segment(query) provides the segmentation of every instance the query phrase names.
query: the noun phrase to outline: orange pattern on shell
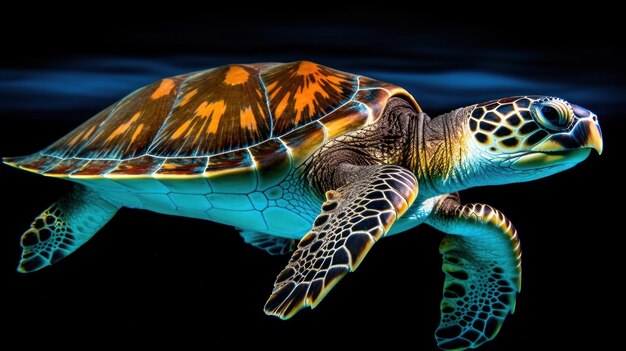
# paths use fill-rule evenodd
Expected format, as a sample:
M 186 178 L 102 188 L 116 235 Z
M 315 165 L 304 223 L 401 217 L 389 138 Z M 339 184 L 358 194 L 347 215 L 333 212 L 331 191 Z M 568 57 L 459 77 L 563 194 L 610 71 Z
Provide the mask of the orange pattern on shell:
M 144 123 L 140 124 L 139 125 L 136 129 L 131 138 L 131 143 L 135 143 L 134 142 L 138 137 L 141 133 L 143 129 Z
M 151 96 L 151 99 L 155 100 L 167 95 L 171 94 L 174 89 L 176 85 L 175 81 L 171 79 L 163 79 L 160 84 L 159 87 L 155 90 Z
M 245 83 L 248 79 L 250 74 L 245 70 L 239 66 L 233 65 L 229 67 L 224 80 L 225 83 L 231 85 L 236 85 Z
M 240 111 L 240 123 L 241 127 L 252 131 L 256 130 L 257 127 L 255 118 L 251 108 L 249 107 Z
M 255 65 L 230 65 L 198 73 L 188 78 L 181 87 L 180 100 L 175 103 L 170 115 L 157 135 L 149 152 L 158 156 L 205 156 L 245 147 L 261 142 L 269 138 L 271 134 L 271 119 L 265 101 L 265 94 L 260 77 L 260 69 Z
M 267 69 L 262 72 L 262 77 L 267 86 L 267 92 L 269 99 L 270 110 L 274 118 L 274 135 L 280 136 L 298 127 L 325 116 L 349 100 L 357 89 L 356 76 L 338 71 L 307 61 L 290 63 L 278 65 Z
M 118 127 L 107 137 L 106 142 L 108 143 L 115 139 L 126 132 L 139 118 L 141 116 L 141 112 L 138 112 L 134 114 L 132 118 Z
M 157 173 L 184 175 L 192 169 L 197 174 L 203 166 L 196 159 L 211 157 L 211 167 L 207 171 L 231 168 L 229 153 L 248 155 L 242 148 L 247 147 L 263 163 L 256 166 L 262 168 L 270 163 L 261 142 L 280 139 L 289 149 L 289 158 L 296 167 L 327 140 L 376 121 L 381 115 L 387 100 L 392 96 L 402 96 L 413 103 L 418 112 L 419 107 L 408 93 L 399 87 L 364 77 L 356 76 L 305 61 L 282 64 L 258 64 L 225 66 L 193 74 L 164 79 L 136 91 L 103 111 L 40 153 L 5 161 L 29 170 L 61 176 L 65 173 L 77 177 L 104 174 L 112 171 L 121 160 L 128 160 L 116 171 L 122 175 L 128 167 L 138 167 L 138 170 L 128 170 L 128 174 L 158 169 Z M 161 162 L 166 156 L 175 169 L 169 170 L 170 164 Z M 138 162 L 129 159 L 141 157 L 141 168 Z M 161 165 L 156 168 L 150 162 Z
M 197 94 L 198 90 L 199 89 L 194 89 L 185 94 L 178 103 L 178 106 L 184 106 L 189 102 L 191 98 Z
M 49 147 L 43 152 L 60 157 L 65 157 L 123 159 L 140 156 L 146 154 L 149 146 L 169 113 L 176 97 L 174 93 L 164 95 L 164 85 L 171 91 L 177 90 L 185 77 L 181 76 L 158 81 L 143 88 L 139 89 L 103 111 Z M 155 101 L 152 96 L 161 95 Z

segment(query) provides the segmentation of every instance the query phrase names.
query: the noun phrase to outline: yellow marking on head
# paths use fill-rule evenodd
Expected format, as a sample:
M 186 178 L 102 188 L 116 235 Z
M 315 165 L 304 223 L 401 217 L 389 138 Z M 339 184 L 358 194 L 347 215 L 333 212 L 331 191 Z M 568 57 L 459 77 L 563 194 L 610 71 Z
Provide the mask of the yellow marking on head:
M 230 85 L 237 85 L 242 84 L 248 81 L 249 77 L 249 73 L 240 66 L 230 66 L 223 82 Z
M 139 125 L 133 134 L 131 138 L 131 144 L 133 143 L 140 134 L 143 128 L 144 124 L 143 123 Z
M 194 89 L 188 93 L 182 98 L 178 104 L 181 107 L 185 105 L 189 102 L 191 98 L 197 94 L 198 90 L 199 89 Z
M 320 69 L 318 65 L 312 62 L 306 61 L 301 61 L 298 68 L 295 74 L 302 75 L 300 76 L 305 75 L 315 74 L 319 73 Z
M 241 128 L 245 128 L 251 131 L 256 131 L 257 129 L 257 125 L 255 117 L 250 106 L 245 109 L 240 111 L 240 124 Z
M 173 80 L 169 79 L 163 79 L 160 84 L 158 88 L 155 90 L 151 96 L 151 99 L 154 100 L 161 98 L 161 97 L 169 95 L 172 91 L 175 86 L 175 82 Z
M 290 92 L 287 92 L 276 108 L 276 117 L 278 117 L 282 116 L 283 113 L 287 107 L 288 103 L 289 95 L 290 97 Z
M 121 135 L 125 133 L 130 127 L 130 126 L 138 120 L 141 114 L 141 111 L 135 114 L 129 121 L 121 125 L 112 133 L 109 136 L 106 140 L 106 142 L 109 142 Z

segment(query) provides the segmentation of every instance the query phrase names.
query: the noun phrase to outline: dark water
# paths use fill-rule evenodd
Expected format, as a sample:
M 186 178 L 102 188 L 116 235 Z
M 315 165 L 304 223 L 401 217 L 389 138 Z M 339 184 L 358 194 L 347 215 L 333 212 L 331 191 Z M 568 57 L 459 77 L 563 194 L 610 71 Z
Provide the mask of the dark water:
M 620 274 L 615 255 L 619 256 L 617 209 L 604 199 L 623 195 L 615 166 L 622 162 L 625 101 L 623 41 L 615 41 L 618 22 L 588 13 L 567 27 L 549 22 L 520 20 L 525 26 L 477 23 L 471 16 L 451 17 L 422 16 L 418 21 L 411 14 L 391 9 L 351 24 L 345 18 L 355 12 L 338 11 L 303 22 L 274 16 L 267 9 L 231 22 L 198 14 L 176 19 L 120 16 L 107 26 L 93 18 L 43 18 L 30 22 L 40 34 L 34 37 L 14 31 L 6 39 L 12 54 L 3 56 L 0 71 L 0 156 L 27 154 L 39 150 L 106 106 L 135 89 L 163 77 L 235 62 L 313 60 L 326 65 L 401 85 L 414 95 L 426 112 L 435 115 L 454 108 L 509 95 L 536 94 L 560 96 L 598 113 L 605 137 L 605 154 L 596 155 L 572 170 L 537 182 L 467 191 L 463 199 L 490 203 L 510 216 L 520 233 L 524 255 L 523 287 L 514 316 L 510 316 L 496 340 L 482 350 L 522 350 L 547 344 L 570 348 L 583 342 L 600 343 L 612 328 L 604 322 L 604 314 L 620 295 L 611 284 Z M 3 278 L 5 337 L 86 334 L 93 338 L 116 340 L 124 337 L 148 343 L 171 338 L 213 347 L 249 344 L 294 348 L 306 338 L 305 345 L 325 344 L 330 334 L 353 347 L 383 343 L 388 346 L 407 345 L 416 350 L 433 350 L 443 276 L 437 247 L 442 235 L 425 227 L 380 242 L 359 268 L 334 289 L 315 311 L 306 310 L 286 323 L 263 315 L 262 306 L 288 257 L 270 257 L 242 243 L 232 228 L 196 220 L 168 217 L 140 211 L 123 210 L 83 248 L 55 266 L 27 276 L 13 272 L 19 257 L 19 237 L 35 216 L 68 189 L 70 184 L 0 167 L 5 210 L 0 247 L 0 272 Z M 583 39 L 590 26 L 601 34 Z M 80 30 L 92 39 L 86 40 L 74 34 Z

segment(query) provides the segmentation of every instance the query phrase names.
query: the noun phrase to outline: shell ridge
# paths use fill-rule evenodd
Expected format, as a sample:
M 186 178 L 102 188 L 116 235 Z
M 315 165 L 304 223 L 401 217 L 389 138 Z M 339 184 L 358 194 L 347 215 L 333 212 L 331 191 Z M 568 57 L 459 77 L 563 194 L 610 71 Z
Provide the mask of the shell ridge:
M 356 76 L 356 87 L 353 94 L 343 103 L 335 108 L 334 109 L 323 116 L 316 120 L 318 122 L 324 118 L 334 113 L 343 107 L 352 102 L 358 100 L 355 100 L 356 94 L 361 90 L 360 87 L 360 76 Z M 308 123 L 303 125 L 292 130 L 285 134 L 286 135 L 303 127 L 308 125 Z M 323 126 L 323 123 L 319 123 L 322 124 Z
M 149 153 L 171 156 L 182 154 L 195 156 L 209 155 L 224 151 L 239 150 L 267 139 L 270 133 L 267 109 L 263 87 L 260 82 L 259 72 L 264 64 L 234 64 L 221 66 L 198 74 L 188 78 L 181 90 L 179 99 L 170 116 L 159 130 L 159 136 L 153 140 Z
M 191 74 L 187 77 L 179 84 L 176 95 L 176 98 L 173 103 L 169 110 L 168 114 L 157 131 L 154 138 L 151 142 L 147 148 L 146 155 L 150 154 L 158 140 L 157 138 L 162 135 L 161 132 L 166 125 L 168 120 L 171 116 L 174 109 L 178 102 L 180 101 L 182 88 L 189 79 L 203 72 L 202 71 Z
M 258 77 L 259 75 L 259 81 L 263 90 L 265 101 L 267 111 L 269 119 L 269 124 L 270 132 L 268 140 L 274 137 L 274 117 L 272 114 L 270 106 L 270 102 L 266 84 L 265 83 L 262 76 L 262 72 L 266 69 L 274 66 L 270 66 L 263 69 L 264 70 L 259 70 Z
M 327 117 L 346 105 L 354 101 L 362 104 L 366 106 L 368 105 L 358 100 L 355 100 L 356 94 L 360 91 L 359 87 L 360 87 L 358 79 L 357 80 L 357 86 L 354 93 L 353 92 L 352 96 L 343 103 L 328 113 L 318 119 L 302 125 L 291 130 L 284 134 L 279 136 L 274 136 L 278 138 L 284 137 L 301 129 L 308 126 L 312 123 L 316 122 L 320 122 L 321 125 L 325 127 L 320 121 L 325 117 Z M 253 146 L 255 145 L 250 145 Z

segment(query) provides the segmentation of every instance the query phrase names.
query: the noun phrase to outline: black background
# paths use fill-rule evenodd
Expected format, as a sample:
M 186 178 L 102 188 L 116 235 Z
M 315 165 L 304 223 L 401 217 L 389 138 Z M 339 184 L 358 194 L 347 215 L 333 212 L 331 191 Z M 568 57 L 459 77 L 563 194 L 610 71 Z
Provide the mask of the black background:
M 15 11 L 21 25 L 2 24 L 4 52 L 0 74 L 0 156 L 24 155 L 43 148 L 104 107 L 138 87 L 165 76 L 236 62 L 313 60 L 335 68 L 368 75 L 405 86 L 432 116 L 454 108 L 488 99 L 521 94 L 559 95 L 598 113 L 605 137 L 605 154 L 594 155 L 573 170 L 536 182 L 468 190 L 463 195 L 465 201 L 484 201 L 502 210 L 513 220 L 521 236 L 524 255 L 523 287 L 514 316 L 509 317 L 497 338 L 481 350 L 524 350 L 534 346 L 558 345 L 562 347 L 617 341 L 606 313 L 617 313 L 621 292 L 614 284 L 622 274 L 619 206 L 622 177 L 616 168 L 623 160 L 624 95 L 623 40 L 618 40 L 619 22 L 609 9 L 568 9 L 572 14 L 544 7 L 522 8 L 454 16 L 439 12 L 412 13 L 402 8 L 316 8 L 308 5 L 281 16 L 270 8 L 193 9 L 182 5 L 131 13 L 116 4 L 114 9 L 95 4 L 75 10 L 37 8 L 39 15 Z M 172 340 L 209 347 L 230 348 L 239 345 L 285 348 L 345 345 L 354 348 L 376 344 L 426 350 L 435 348 L 433 333 L 438 323 L 442 276 L 437 248 L 442 234 L 424 226 L 379 242 L 358 270 L 342 281 L 315 311 L 304 310 L 288 322 L 265 316 L 262 307 L 288 257 L 271 257 L 243 243 L 232 228 L 194 219 L 170 217 L 137 210 L 123 210 L 86 245 L 61 263 L 28 276 L 14 272 L 20 255 L 19 238 L 35 216 L 70 188 L 70 184 L 1 166 L 0 174 L 3 214 L 0 239 L 3 342 L 71 344 L 77 335 L 101 342 L 135 341 L 150 345 Z

